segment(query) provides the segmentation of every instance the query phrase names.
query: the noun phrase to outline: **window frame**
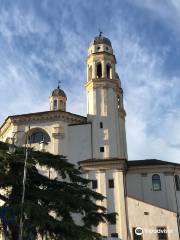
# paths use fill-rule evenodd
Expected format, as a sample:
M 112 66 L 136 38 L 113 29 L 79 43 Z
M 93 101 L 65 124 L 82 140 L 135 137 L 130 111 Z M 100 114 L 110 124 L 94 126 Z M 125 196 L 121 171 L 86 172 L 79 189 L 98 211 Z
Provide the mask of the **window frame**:
M 32 144 L 36 144 L 42 142 L 40 141 L 50 142 L 50 138 L 48 133 L 47 132 L 42 130 L 43 129 L 38 129 L 33 131 L 32 131 L 29 136 L 28 139 L 29 143 Z
M 114 189 L 114 179 L 112 178 L 110 179 L 108 179 L 108 186 L 109 188 Z
M 89 82 L 92 78 L 92 66 L 91 64 L 88 68 L 88 80 Z
M 100 152 L 103 153 L 104 153 L 105 150 L 104 147 L 100 147 Z
M 159 174 L 153 174 L 152 177 L 152 190 L 155 191 L 161 191 L 162 189 L 161 182 L 161 178 Z M 158 184 L 158 188 L 157 186 Z
M 111 238 L 118 238 L 118 236 L 119 238 L 118 233 L 111 233 Z
M 111 79 L 111 74 L 112 68 L 110 64 L 108 64 L 110 63 L 106 64 L 106 77 L 109 79 Z
M 176 191 L 180 191 L 180 179 L 179 175 L 176 174 L 174 177 L 176 189 Z
M 102 63 L 100 62 L 98 62 L 96 68 L 96 74 L 97 78 L 102 78 Z
M 94 180 L 91 180 L 92 184 L 92 189 L 97 189 L 98 187 L 98 181 L 96 179 L 92 179 Z
M 57 110 L 58 105 L 58 101 L 59 100 L 55 99 L 53 101 L 53 109 L 56 110 Z

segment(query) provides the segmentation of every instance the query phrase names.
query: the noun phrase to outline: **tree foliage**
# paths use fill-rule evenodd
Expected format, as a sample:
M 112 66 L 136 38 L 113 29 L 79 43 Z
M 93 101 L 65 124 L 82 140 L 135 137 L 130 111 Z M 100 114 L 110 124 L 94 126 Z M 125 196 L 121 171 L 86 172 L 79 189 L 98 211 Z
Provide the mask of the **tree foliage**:
M 27 176 L 25 198 L 25 202 L 23 206 L 23 222 L 24 224 L 23 239 L 28 240 L 36 240 L 39 235 L 40 239 L 63 240 L 70 240 L 74 239 L 79 240 L 84 239 L 91 240 L 101 238 L 96 232 L 92 231 L 92 227 L 97 225 L 101 222 L 114 221 L 115 213 L 107 214 L 106 209 L 96 202 L 104 201 L 104 197 L 100 194 L 88 188 L 89 180 L 83 178 L 80 171 L 72 164 L 67 161 L 65 157 L 58 155 L 54 155 L 37 151 L 29 150 L 27 165 Z M 0 203 L 1 201 L 0 209 L 2 226 L 2 230 L 8 239 L 13 240 L 18 240 L 22 191 L 22 184 L 25 155 L 25 148 L 17 148 L 15 154 L 8 154 L 8 144 L 0 142 Z M 57 174 L 56 177 L 49 178 L 48 174 L 42 174 L 41 169 L 50 169 Z M 75 214 L 80 215 L 82 224 L 78 225 L 73 218 Z

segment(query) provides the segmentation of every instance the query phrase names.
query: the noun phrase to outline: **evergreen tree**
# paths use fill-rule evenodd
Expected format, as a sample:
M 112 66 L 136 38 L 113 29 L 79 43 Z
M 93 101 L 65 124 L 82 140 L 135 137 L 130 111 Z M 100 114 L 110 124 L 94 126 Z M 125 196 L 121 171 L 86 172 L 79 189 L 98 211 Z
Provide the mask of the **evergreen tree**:
M 101 222 L 114 221 L 115 217 L 115 213 L 107 214 L 105 208 L 96 204 L 96 201 L 103 201 L 104 197 L 100 194 L 88 188 L 89 180 L 83 178 L 80 171 L 72 164 L 67 161 L 65 157 L 32 150 L 29 150 L 27 162 L 27 176 L 25 197 L 25 201 L 23 207 L 23 221 L 24 225 L 23 232 L 23 240 L 35 240 L 38 236 L 42 239 L 61 240 L 70 240 L 74 239 L 79 240 L 87 240 L 100 239 L 101 236 L 92 231 L 92 227 L 97 225 Z M 15 154 L 9 154 L 7 144 L 0 142 L 0 201 L 0 205 L 1 229 L 8 240 L 18 240 L 21 205 L 23 172 L 25 157 L 25 148 L 17 148 Z M 50 169 L 57 174 L 58 177 L 49 178 L 48 174 L 42 174 L 41 169 Z M 80 214 L 83 225 L 78 225 L 74 220 L 74 214 Z

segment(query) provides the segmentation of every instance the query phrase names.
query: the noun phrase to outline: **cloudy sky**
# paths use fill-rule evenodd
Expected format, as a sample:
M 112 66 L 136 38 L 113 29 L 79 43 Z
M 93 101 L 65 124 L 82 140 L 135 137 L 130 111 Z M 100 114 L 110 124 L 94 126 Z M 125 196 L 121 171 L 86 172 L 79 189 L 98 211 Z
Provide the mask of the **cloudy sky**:
M 180 162 L 180 0 L 151 0 L 147 1 L 141 0 L 64 0 L 21 0 L 0 0 L 0 123 L 9 115 L 48 110 L 48 98 L 51 90 L 56 87 L 58 80 L 62 81 L 62 87 L 68 95 L 68 111 L 85 115 L 86 111 L 84 83 L 86 75 L 85 70 L 85 64 L 88 44 L 98 32 L 99 27 L 106 37 L 110 38 L 117 58 L 117 70 L 120 76 L 124 91 L 125 105 L 127 115 L 126 124 L 129 159 L 159 158 L 158 159 Z

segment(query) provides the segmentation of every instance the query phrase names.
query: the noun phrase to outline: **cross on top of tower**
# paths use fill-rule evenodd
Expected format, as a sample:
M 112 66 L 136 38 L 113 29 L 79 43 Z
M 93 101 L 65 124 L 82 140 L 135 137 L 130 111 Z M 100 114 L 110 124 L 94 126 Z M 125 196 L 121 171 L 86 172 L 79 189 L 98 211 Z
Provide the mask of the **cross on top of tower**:
M 59 79 L 58 83 L 58 87 L 56 88 L 60 89 L 60 87 L 61 81 Z

